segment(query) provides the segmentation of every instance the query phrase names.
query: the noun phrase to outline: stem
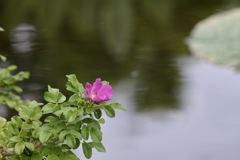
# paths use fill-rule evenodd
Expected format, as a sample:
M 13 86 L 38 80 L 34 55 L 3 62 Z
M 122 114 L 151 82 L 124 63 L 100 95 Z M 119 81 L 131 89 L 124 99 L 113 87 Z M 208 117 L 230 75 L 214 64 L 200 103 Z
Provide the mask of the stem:
M 12 155 L 7 151 L 8 150 L 4 148 L 0 148 L 0 153 L 4 156 L 2 157 L 7 157 Z

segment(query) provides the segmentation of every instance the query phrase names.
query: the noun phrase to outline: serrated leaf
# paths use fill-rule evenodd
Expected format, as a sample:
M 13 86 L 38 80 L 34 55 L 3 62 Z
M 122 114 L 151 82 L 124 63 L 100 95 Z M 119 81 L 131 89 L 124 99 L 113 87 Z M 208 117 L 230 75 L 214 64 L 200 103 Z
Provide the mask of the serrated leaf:
M 113 108 L 111 106 L 107 105 L 104 107 L 104 111 L 105 110 L 107 116 L 111 118 L 114 118 L 115 116 L 115 112 Z
M 92 141 L 97 143 L 102 141 L 102 134 L 100 130 L 96 128 L 91 128 L 90 131 L 90 133 Z
M 19 155 L 21 155 L 22 154 L 24 149 L 25 149 L 25 146 L 23 142 L 17 142 L 14 148 L 15 153 Z
M 91 158 L 92 154 L 92 149 L 91 145 L 87 143 L 83 143 L 82 146 L 83 152 L 86 158 L 89 159 Z

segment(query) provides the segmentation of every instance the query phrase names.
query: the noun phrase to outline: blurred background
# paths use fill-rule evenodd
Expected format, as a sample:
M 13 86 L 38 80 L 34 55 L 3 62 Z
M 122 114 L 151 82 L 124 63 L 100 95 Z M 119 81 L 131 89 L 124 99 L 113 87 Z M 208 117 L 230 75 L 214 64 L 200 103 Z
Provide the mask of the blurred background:
M 107 149 L 106 153 L 93 152 L 92 160 L 214 160 L 240 160 L 240 75 L 226 68 L 204 62 L 192 56 L 185 42 L 197 22 L 215 13 L 240 6 L 239 0 L 104 0 L 42 0 L 37 1 L 27 0 L 22 1 L 0 0 L 0 26 L 6 30 L 0 33 L 0 52 L 8 58 L 8 64 L 17 64 L 19 71 L 30 71 L 32 77 L 21 84 L 25 92 L 21 95 L 25 99 L 35 99 L 39 101 L 43 101 L 42 97 L 43 93 L 47 88 L 47 84 L 61 89 L 63 93 L 68 94 L 65 90 L 66 75 L 74 73 L 82 83 L 93 82 L 98 76 L 110 82 L 114 89 L 114 96 L 112 100 L 121 103 L 127 108 L 127 112 L 118 111 L 115 119 L 106 119 L 106 123 L 103 127 L 103 143 Z M 0 115 L 6 117 L 12 116 L 13 112 L 1 106 Z M 82 150 L 78 149 L 73 151 L 83 160 Z

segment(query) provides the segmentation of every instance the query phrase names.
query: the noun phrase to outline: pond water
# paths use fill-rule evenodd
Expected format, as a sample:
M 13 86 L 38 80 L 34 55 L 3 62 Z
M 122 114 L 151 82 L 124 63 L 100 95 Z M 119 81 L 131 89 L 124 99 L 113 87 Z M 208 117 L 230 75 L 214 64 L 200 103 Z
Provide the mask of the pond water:
M 127 85 L 134 86 L 135 81 L 131 79 L 126 79 L 120 82 L 117 86 L 116 100 L 120 100 L 129 110 L 125 113 L 119 112 L 116 119 L 110 121 L 103 127 L 104 137 L 103 141 L 108 150 L 106 154 L 95 153 L 92 159 L 112 159 L 116 160 L 127 159 L 137 159 L 142 160 L 146 159 L 157 160 L 161 159 L 168 160 L 222 160 L 231 159 L 236 160 L 240 158 L 239 148 L 240 146 L 240 128 L 239 130 L 240 120 L 239 116 L 240 112 L 240 100 L 238 95 L 240 94 L 240 84 L 239 86 L 240 75 L 232 72 L 227 69 L 208 64 L 193 58 L 187 57 L 181 60 L 180 64 L 184 63 L 180 68 L 183 83 L 180 95 L 182 109 L 178 110 L 174 110 L 146 112 L 139 113 L 134 110 L 137 106 L 132 98 L 134 95 L 134 90 Z
M 94 152 L 92 160 L 143 160 L 147 159 L 156 160 L 162 159 L 167 160 L 236 160 L 240 158 L 240 101 L 239 97 L 240 93 L 240 75 L 226 68 L 206 63 L 192 56 L 184 42 L 189 35 L 193 27 L 198 21 L 219 11 L 238 6 L 238 2 L 234 0 L 227 1 L 223 0 L 204 1 L 200 0 L 170 0 L 166 1 L 150 0 L 123 0 L 119 1 L 95 0 L 74 0 L 70 2 L 64 1 L 51 1 L 43 0 L 38 2 L 26 1 L 21 2 L 5 1 L 0 1 L 0 24 L 6 31 L 0 33 L 0 52 L 8 57 L 9 64 L 17 64 L 20 70 L 30 71 L 31 75 L 30 79 L 21 84 L 25 91 L 22 96 L 27 99 L 36 99 L 42 102 L 42 94 L 46 89 L 47 84 L 59 88 L 66 94 L 65 88 L 66 74 L 75 73 L 81 82 L 93 82 L 95 78 L 100 77 L 110 82 L 114 89 L 114 96 L 112 101 L 120 102 L 127 108 L 127 112 L 118 111 L 115 119 L 106 118 L 106 122 L 103 126 L 103 143 L 107 149 L 106 153 Z M 14 113 L 1 106 L 0 115 L 8 117 Z M 82 151 L 77 148 L 74 152 L 83 160 Z

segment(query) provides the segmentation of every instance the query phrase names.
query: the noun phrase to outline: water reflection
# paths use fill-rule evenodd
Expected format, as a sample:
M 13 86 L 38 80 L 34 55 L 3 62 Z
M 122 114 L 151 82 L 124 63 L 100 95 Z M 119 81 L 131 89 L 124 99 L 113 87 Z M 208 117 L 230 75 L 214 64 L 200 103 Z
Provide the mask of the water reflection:
M 25 54 L 23 53 L 28 53 L 34 50 L 36 43 L 34 42 L 36 38 L 36 31 L 35 27 L 29 24 L 21 24 L 15 28 L 12 34 L 12 46 L 15 51 L 15 52 Z
M 103 0 L 78 0 L 66 1 L 46 0 L 36 1 L 27 0 L 19 2 L 9 1 L 0 1 L 0 19 L 1 25 L 6 31 L 0 34 L 0 51 L 9 57 L 10 62 L 19 66 L 19 70 L 26 70 L 31 72 L 31 79 L 21 84 L 26 91 L 23 97 L 42 100 L 40 96 L 48 84 L 60 88 L 64 93 L 64 86 L 66 79 L 65 75 L 75 73 L 81 82 L 93 81 L 97 76 L 110 81 L 115 90 L 115 101 L 119 101 L 127 107 L 127 113 L 118 112 L 116 119 L 110 120 L 103 126 L 104 140 L 108 153 L 94 153 L 93 159 L 108 159 L 116 160 L 121 159 L 182 160 L 221 160 L 229 159 L 234 160 L 240 158 L 238 150 L 239 146 L 239 104 L 238 97 L 240 88 L 238 87 L 239 77 L 223 69 L 211 66 L 192 59 L 187 59 L 179 63 L 179 59 L 188 53 L 187 47 L 183 43 L 184 38 L 187 37 L 194 24 L 201 19 L 213 13 L 227 3 L 225 0 L 204 1 L 200 0 L 170 0 L 166 1 L 156 0 L 123 0 L 119 1 Z M 11 40 L 14 29 L 24 23 L 35 27 L 31 31 L 34 40 L 27 38 L 29 45 L 20 47 L 26 48 L 23 55 L 18 53 L 21 49 L 16 50 Z M 35 33 L 37 29 L 37 45 L 35 45 Z M 17 41 L 20 45 L 21 41 Z
M 117 87 L 116 99 L 128 107 L 126 113 L 118 112 L 116 119 L 109 121 L 103 127 L 104 138 L 102 143 L 106 144 L 107 154 L 98 153 L 94 153 L 93 160 L 102 159 L 112 159 L 116 160 L 129 159 L 137 159 L 142 160 L 146 159 L 157 160 L 161 159 L 168 160 L 224 160 L 229 159 L 236 160 L 240 158 L 240 154 L 238 150 L 240 146 L 240 128 L 239 130 L 240 121 L 239 117 L 240 111 L 239 107 L 240 103 L 239 97 L 240 91 L 240 75 L 233 73 L 227 69 L 211 65 L 192 58 L 180 59 L 179 65 L 181 63 L 180 69 L 183 80 L 183 86 L 181 94 L 181 98 L 183 109 L 179 110 L 157 111 L 145 113 L 138 113 L 132 108 L 137 107 L 134 98 L 134 89 L 137 82 L 131 79 L 127 79 L 120 81 Z
M 137 88 L 135 98 L 139 110 L 150 110 L 153 108 L 159 108 L 159 106 L 166 109 L 169 108 L 173 109 L 179 107 L 178 100 L 178 87 L 180 84 L 180 77 L 178 69 L 176 65 L 176 60 L 172 57 L 175 55 L 168 51 L 152 49 L 141 49 L 139 54 L 137 58 L 137 65 L 136 65 L 140 72 L 139 78 L 138 76 L 137 81 Z

